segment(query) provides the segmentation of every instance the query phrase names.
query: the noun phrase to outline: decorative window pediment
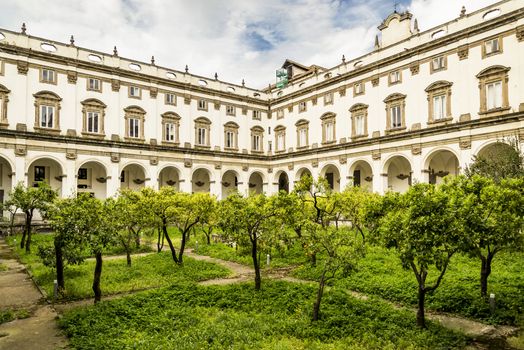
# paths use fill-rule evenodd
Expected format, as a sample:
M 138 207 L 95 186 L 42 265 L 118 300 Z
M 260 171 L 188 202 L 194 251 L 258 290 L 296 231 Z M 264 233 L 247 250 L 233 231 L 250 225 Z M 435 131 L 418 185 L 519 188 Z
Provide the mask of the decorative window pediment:
M 428 86 L 425 90 L 428 94 L 427 98 L 428 102 L 428 124 L 445 122 L 453 119 L 451 113 L 451 88 L 454 83 L 447 81 L 436 81 Z
M 256 153 L 260 153 L 263 152 L 263 139 L 264 129 L 259 126 L 255 126 L 251 128 L 251 151 Z
M 349 110 L 351 114 L 352 126 L 352 138 L 355 139 L 366 137 L 368 136 L 367 127 L 368 121 L 367 123 L 368 113 L 368 105 L 362 103 L 358 103 L 351 106 Z
M 387 97 L 384 101 L 386 105 L 386 132 L 391 132 L 398 131 L 406 129 L 405 116 L 405 101 L 406 95 L 398 93 L 393 93 Z
M 336 122 L 336 114 L 331 112 L 328 112 L 323 114 L 320 118 L 322 122 L 322 143 L 324 144 L 328 144 L 336 142 L 336 132 L 335 128 Z
M 475 76 L 479 79 L 480 99 L 480 109 L 479 114 L 484 115 L 488 114 L 490 115 L 498 113 L 504 113 L 508 112 L 510 108 L 509 103 L 508 86 L 509 77 L 508 73 L 510 68 L 499 65 L 495 65 L 487 68 L 481 71 Z
M 227 150 L 238 150 L 238 132 L 239 126 L 237 123 L 233 122 L 228 122 L 224 124 L 224 148 Z
M 295 123 L 296 128 L 297 132 L 297 149 L 301 149 L 309 146 L 309 121 L 304 119 L 301 119 Z
M 392 102 L 396 100 L 398 100 L 405 99 L 406 95 L 398 93 L 393 93 L 386 97 L 383 102 L 386 103 Z
M 210 134 L 211 122 L 208 118 L 204 117 L 200 117 L 194 120 L 195 126 L 195 145 L 198 147 L 203 147 L 210 148 Z
M 60 127 L 60 103 L 62 99 L 56 93 L 49 91 L 41 91 L 34 94 L 35 102 L 34 104 L 35 108 L 35 123 L 34 127 L 35 131 L 41 132 L 60 133 Z
M 146 111 L 142 108 L 135 105 L 124 108 L 126 125 L 125 135 L 126 135 L 125 139 L 129 141 L 140 142 L 144 142 L 144 124 Z
M 281 152 L 285 152 L 286 148 L 286 144 L 285 140 L 286 136 L 286 127 L 282 125 L 278 125 L 278 126 L 274 128 L 275 140 L 275 152 L 277 153 Z
M 162 138 L 163 142 L 167 142 L 170 144 L 179 144 L 179 129 L 181 117 L 177 113 L 173 112 L 166 112 L 161 115 L 162 119 Z
M 83 120 L 82 133 L 84 136 L 102 138 L 104 137 L 104 131 L 105 109 L 107 106 L 101 101 L 97 99 L 91 98 L 92 99 L 87 99 L 81 102 L 83 109 L 82 107 Z

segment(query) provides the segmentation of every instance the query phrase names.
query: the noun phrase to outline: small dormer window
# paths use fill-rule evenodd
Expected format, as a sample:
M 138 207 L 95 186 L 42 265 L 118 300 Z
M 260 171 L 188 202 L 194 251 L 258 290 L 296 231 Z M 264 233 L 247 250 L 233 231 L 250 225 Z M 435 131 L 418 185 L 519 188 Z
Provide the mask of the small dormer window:
M 303 112 L 307 110 L 307 106 L 306 101 L 302 101 L 300 102 L 299 103 L 299 112 Z
M 483 49 L 484 53 L 484 57 L 496 54 L 501 52 L 501 42 L 500 38 L 494 38 L 484 42 L 484 46 Z
M 226 105 L 226 114 L 230 116 L 235 116 L 236 112 L 236 110 L 235 106 L 231 105 Z
M 324 105 L 331 104 L 333 103 L 333 93 L 331 92 L 324 94 Z
M 277 113 L 277 119 L 281 119 L 284 118 L 284 109 L 278 109 L 276 113 Z
M 354 96 L 356 96 L 364 94 L 364 84 L 363 82 L 359 82 L 354 84 Z
M 170 105 L 176 105 L 176 97 L 175 95 L 170 93 L 166 93 L 165 96 L 165 104 Z
M 41 82 L 46 83 L 56 84 L 56 73 L 54 70 L 46 68 L 42 68 L 41 71 Z
M 129 89 L 129 97 L 134 98 L 141 98 L 141 88 L 140 88 L 136 86 L 130 86 Z
M 446 60 L 444 56 L 440 56 L 433 58 L 431 62 L 431 71 L 434 72 L 438 71 L 443 70 L 446 68 Z
M 89 78 L 88 81 L 87 90 L 92 91 L 101 92 L 101 82 L 99 79 L 93 78 Z
M 202 110 L 207 111 L 208 109 L 208 104 L 206 100 L 202 99 L 201 99 L 199 100 L 198 101 L 198 110 Z
M 401 82 L 401 73 L 398 69 L 397 71 L 394 71 L 389 74 L 389 84 L 391 85 L 396 84 Z
M 253 110 L 252 119 L 255 120 L 261 120 L 261 112 L 258 110 Z

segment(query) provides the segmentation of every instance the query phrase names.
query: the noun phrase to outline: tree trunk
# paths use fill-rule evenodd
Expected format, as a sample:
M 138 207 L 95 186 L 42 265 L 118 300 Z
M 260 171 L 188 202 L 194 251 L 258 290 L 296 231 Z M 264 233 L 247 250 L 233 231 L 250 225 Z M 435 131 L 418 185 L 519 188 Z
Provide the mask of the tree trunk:
M 140 247 L 140 231 L 139 231 L 135 233 L 135 245 L 138 250 Z
M 182 231 L 182 235 L 181 244 L 179 249 L 178 264 L 181 265 L 183 264 L 183 257 L 186 241 L 188 237 L 190 231 L 188 230 L 184 231 Z
M 261 284 L 260 267 L 259 260 L 257 256 L 257 239 L 255 235 L 251 240 L 252 245 L 252 249 L 251 253 L 255 272 L 255 290 L 260 290 L 261 288 Z
M 23 249 L 25 245 L 26 235 L 26 229 L 25 226 L 22 234 L 22 237 L 20 243 L 20 248 Z
M 162 249 L 161 246 L 161 233 L 162 235 L 160 227 L 157 227 L 158 238 L 157 241 L 157 252 L 160 253 Z
M 316 258 L 316 253 L 313 253 L 312 255 L 311 253 L 310 260 L 312 266 L 316 266 L 317 259 Z
M 424 286 L 419 285 L 418 294 L 418 304 L 417 317 L 416 315 L 417 321 L 417 326 L 421 328 L 426 328 L 425 319 L 425 313 L 424 309 L 425 303 L 425 296 L 426 292 L 424 288 Z
M 482 298 L 487 296 L 488 282 L 488 278 L 491 272 L 491 264 L 493 257 L 492 253 L 488 253 L 487 257 L 481 256 L 481 267 L 480 278 L 481 294 Z
M 100 302 L 101 298 L 100 279 L 101 279 L 102 267 L 102 253 L 100 252 L 95 254 L 96 262 L 94 273 L 94 278 L 92 288 L 94 292 L 95 296 L 94 302 L 96 303 Z
M 325 278 L 326 270 L 325 268 L 322 274 L 319 283 L 319 287 L 317 293 L 317 297 L 315 303 L 314 303 L 312 320 L 317 322 L 319 318 L 321 301 L 323 295 L 325 284 Z
M 55 252 L 56 276 L 57 278 L 58 290 L 60 294 L 65 290 L 64 273 L 64 269 L 63 254 L 61 245 L 56 241 L 54 242 Z
M 178 259 L 176 253 L 175 248 L 168 234 L 167 228 L 165 222 L 162 227 L 163 236 L 167 239 L 169 246 L 171 251 L 172 257 L 175 263 L 178 263 Z
M 32 212 L 28 215 L 26 215 L 26 227 L 27 235 L 26 239 L 25 246 L 26 253 L 30 254 L 31 235 L 31 225 L 33 213 Z
M 131 254 L 129 246 L 126 246 L 126 254 L 127 266 L 130 267 L 131 267 L 132 263 L 131 258 Z

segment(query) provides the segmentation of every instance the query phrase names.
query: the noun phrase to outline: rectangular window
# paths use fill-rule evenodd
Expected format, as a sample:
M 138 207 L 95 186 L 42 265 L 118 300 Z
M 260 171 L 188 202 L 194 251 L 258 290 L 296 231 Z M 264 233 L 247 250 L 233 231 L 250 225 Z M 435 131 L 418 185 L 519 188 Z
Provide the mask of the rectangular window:
M 201 99 L 199 100 L 198 101 L 198 110 L 207 110 L 208 108 L 207 101 L 202 99 Z
M 356 83 L 354 89 L 355 87 L 355 95 L 358 95 L 363 93 L 363 84 L 361 83 Z
M 233 148 L 235 147 L 234 140 L 234 133 L 231 131 L 226 131 L 225 135 L 226 137 L 225 147 L 228 148 Z
M 88 90 L 95 91 L 101 91 L 101 81 L 98 79 L 93 78 L 89 78 L 88 81 Z
M 501 51 L 500 50 L 499 39 L 497 38 L 493 39 L 492 39 L 485 42 L 485 51 L 486 55 L 487 55 Z
M 253 120 L 261 120 L 261 112 L 257 110 L 253 110 Z
M 53 128 L 54 116 L 54 106 L 51 106 L 41 105 L 40 126 L 40 127 L 45 128 Z
M 174 94 L 170 94 L 169 93 L 165 94 L 165 104 L 172 105 L 176 105 L 176 98 Z
M 402 120 L 401 111 L 401 107 L 400 105 L 396 105 L 391 107 L 391 127 L 393 128 L 397 128 L 402 127 Z
M 277 119 L 281 119 L 284 118 L 284 111 L 283 109 L 279 109 L 278 111 L 277 109 Z
M 87 131 L 93 133 L 99 133 L 99 113 L 97 112 L 87 112 Z
M 131 97 L 135 97 L 139 98 L 141 95 L 141 89 L 138 87 L 134 86 L 130 86 L 129 89 L 129 96 Z
M 326 142 L 329 142 L 334 141 L 334 123 L 332 122 L 328 122 L 325 124 Z
M 45 181 L 46 177 L 46 170 L 45 166 L 35 166 L 34 169 L 34 181 L 38 182 L 43 181 Z
M 445 63 L 443 55 L 438 57 L 432 59 L 432 69 L 435 71 L 445 68 Z
M 365 134 L 364 125 L 364 115 L 360 114 L 362 115 L 357 115 L 354 120 L 355 122 L 355 132 L 356 136 L 360 136 Z
M 230 105 L 226 105 L 226 114 L 230 116 L 235 116 L 236 112 L 236 108 L 234 106 Z
M 206 128 L 199 127 L 197 130 L 197 144 L 200 145 L 205 145 L 207 144 L 206 139 Z
M 324 97 L 324 104 L 332 104 L 333 102 L 333 93 L 327 93 Z
M 166 123 L 165 126 L 165 141 L 172 142 L 176 141 L 175 136 L 175 124 L 173 123 Z
M 300 129 L 299 130 L 298 147 L 302 147 L 307 146 L 307 130 L 306 128 L 302 128 Z
M 303 102 L 299 102 L 299 112 L 303 112 L 306 111 L 307 108 L 306 101 L 301 101 Z
M 494 81 L 496 82 L 489 83 L 486 85 L 487 97 L 487 108 L 488 110 L 502 107 L 502 81 Z
M 260 135 L 256 134 L 252 136 L 252 149 L 255 151 L 260 151 Z
M 284 151 L 285 149 L 285 135 L 282 133 L 281 133 L 277 135 L 277 146 L 276 144 L 277 151 Z
M 268 151 L 271 152 L 272 150 L 272 141 L 268 141 Z
M 42 69 L 42 74 L 41 78 L 42 82 L 53 83 L 57 82 L 56 81 L 56 75 L 54 70 L 46 69 Z
M 445 118 L 446 110 L 446 96 L 444 95 L 439 95 L 441 96 L 437 96 L 433 97 L 433 120 L 440 120 Z
M 392 84 L 400 82 L 400 71 L 393 71 L 395 72 L 391 72 L 389 76 L 390 78 L 390 84 Z
M 139 124 L 140 120 L 135 118 L 129 118 L 129 137 L 135 138 L 139 138 L 140 137 L 139 128 Z
M 88 178 L 88 169 L 86 168 L 80 168 L 78 172 L 78 180 L 87 180 Z

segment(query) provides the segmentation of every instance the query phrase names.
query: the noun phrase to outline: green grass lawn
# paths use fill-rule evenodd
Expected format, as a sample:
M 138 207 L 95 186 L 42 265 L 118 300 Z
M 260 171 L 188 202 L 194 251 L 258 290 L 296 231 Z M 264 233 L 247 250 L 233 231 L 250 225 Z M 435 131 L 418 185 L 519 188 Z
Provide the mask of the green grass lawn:
M 169 252 L 162 252 L 139 257 L 132 257 L 132 267 L 127 267 L 126 258 L 104 261 L 101 283 L 101 287 L 103 295 L 113 294 L 150 288 L 167 286 L 180 283 L 193 282 L 228 276 L 230 271 L 220 266 L 210 263 L 199 261 L 186 257 L 182 268 L 174 263 Z M 92 297 L 93 293 L 91 288 L 95 263 L 92 259 L 80 265 L 65 265 L 65 287 L 66 291 L 65 298 L 70 299 L 75 299 Z M 17 252 L 33 275 L 36 282 L 52 297 L 53 291 L 53 282 L 56 277 L 54 269 L 44 266 L 39 258 L 35 253 L 39 244 L 45 244 L 49 238 L 36 235 L 31 255 L 17 247 Z
M 310 321 L 312 304 L 316 289 L 312 286 L 284 282 L 264 281 L 262 291 L 256 292 L 251 283 L 222 286 L 200 286 L 182 284 L 153 291 L 144 292 L 119 299 L 103 302 L 97 305 L 69 311 L 59 323 L 70 338 L 72 347 L 79 349 L 283 349 L 461 349 L 468 343 L 465 337 L 431 323 L 428 330 L 420 330 L 415 327 L 415 315 L 409 311 L 395 309 L 380 300 L 358 300 L 339 290 L 332 289 L 326 293 L 322 308 L 322 319 L 314 323 Z
M 492 274 L 489 279 L 488 293 L 495 293 L 497 300 L 497 308 L 494 314 L 490 313 L 488 303 L 480 297 L 480 260 L 457 254 L 453 257 L 446 274 L 439 288 L 432 294 L 427 296 L 426 305 L 429 309 L 446 312 L 458 313 L 464 316 L 479 319 L 493 323 L 512 324 L 523 324 L 524 300 L 524 253 L 506 253 L 502 252 L 494 258 Z M 381 248 L 374 247 L 368 249 L 367 255 L 360 263 L 357 271 L 353 272 L 349 277 L 340 279 L 337 285 L 346 288 L 381 297 L 405 305 L 416 306 L 417 300 L 417 284 L 413 271 L 402 269 L 397 253 Z M 320 271 L 306 264 L 293 272 L 295 277 L 306 279 L 316 279 Z M 435 277 L 430 275 L 428 281 Z
M 489 293 L 496 293 L 497 307 L 495 313 L 491 314 L 488 303 L 480 297 L 480 260 L 459 254 L 454 256 L 441 285 L 433 294 L 427 295 L 426 308 L 437 311 L 454 313 L 495 324 L 524 324 L 524 257 L 524 253 L 509 253 L 501 252 L 494 258 L 492 274 L 489 279 Z M 417 303 L 417 282 L 411 270 L 404 270 L 396 253 L 380 247 L 370 247 L 366 256 L 359 264 L 358 270 L 337 282 L 337 286 L 381 297 L 391 301 L 415 307 Z M 308 263 L 299 246 L 295 247 L 279 256 L 275 249 L 272 261 L 272 267 L 294 266 L 300 265 L 292 274 L 299 279 L 317 280 L 320 275 L 320 268 L 322 264 L 322 256 L 318 257 L 318 267 L 314 268 Z M 236 250 L 222 243 L 207 245 L 199 242 L 198 253 L 251 266 L 252 262 L 250 252 L 240 247 Z M 261 266 L 265 266 L 265 257 L 262 256 Z M 427 281 L 432 282 L 431 274 Z

